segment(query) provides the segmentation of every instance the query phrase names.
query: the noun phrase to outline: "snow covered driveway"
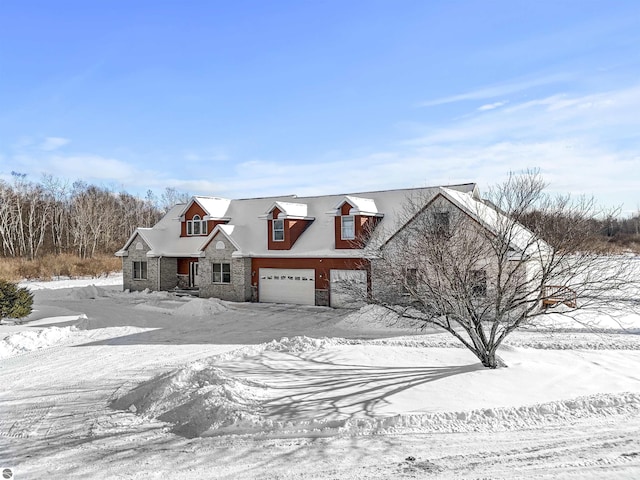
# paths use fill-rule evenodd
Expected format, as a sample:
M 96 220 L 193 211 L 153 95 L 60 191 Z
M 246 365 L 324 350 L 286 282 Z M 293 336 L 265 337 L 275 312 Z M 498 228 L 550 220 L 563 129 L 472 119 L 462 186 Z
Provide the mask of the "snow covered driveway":
M 174 297 L 164 294 L 126 294 L 97 286 L 62 290 L 38 290 L 35 309 L 27 326 L 0 326 L 0 467 L 12 467 L 17 478 L 375 478 L 639 478 L 640 470 L 640 338 L 633 334 L 574 332 L 570 334 L 519 332 L 502 353 L 511 367 L 497 371 L 483 370 L 466 350 L 454 347 L 444 335 L 418 335 L 408 326 L 378 323 L 367 315 L 314 307 L 238 304 Z

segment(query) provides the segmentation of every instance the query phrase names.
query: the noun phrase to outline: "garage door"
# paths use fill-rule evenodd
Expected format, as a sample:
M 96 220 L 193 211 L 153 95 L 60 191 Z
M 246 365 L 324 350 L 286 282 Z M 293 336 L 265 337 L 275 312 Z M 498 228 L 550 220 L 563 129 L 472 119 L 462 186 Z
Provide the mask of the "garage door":
M 308 305 L 315 305 L 315 269 L 285 269 L 259 268 L 259 298 L 260 302 L 285 303 Z
M 355 308 L 363 305 L 367 290 L 367 272 L 364 270 L 340 270 L 332 269 L 330 272 L 330 306 L 338 308 Z

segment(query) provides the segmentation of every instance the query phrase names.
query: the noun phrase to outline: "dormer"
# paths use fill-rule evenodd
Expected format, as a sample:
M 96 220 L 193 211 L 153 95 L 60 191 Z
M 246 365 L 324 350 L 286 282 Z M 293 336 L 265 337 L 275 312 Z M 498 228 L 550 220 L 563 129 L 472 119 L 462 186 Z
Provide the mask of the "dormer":
M 198 236 L 207 236 L 217 225 L 228 223 L 230 219 L 226 215 L 231 200 L 215 197 L 208 197 L 194 196 L 186 205 L 180 217 L 181 225 L 181 237 Z
M 269 208 L 266 213 L 259 217 L 267 220 L 267 241 L 269 250 L 290 250 L 300 236 L 313 221 L 314 217 L 307 216 L 307 204 L 276 201 Z
M 374 200 L 366 198 L 350 196 L 346 196 L 334 207 L 335 213 L 335 249 L 357 249 L 362 247 L 377 224 L 383 216 L 378 210 Z

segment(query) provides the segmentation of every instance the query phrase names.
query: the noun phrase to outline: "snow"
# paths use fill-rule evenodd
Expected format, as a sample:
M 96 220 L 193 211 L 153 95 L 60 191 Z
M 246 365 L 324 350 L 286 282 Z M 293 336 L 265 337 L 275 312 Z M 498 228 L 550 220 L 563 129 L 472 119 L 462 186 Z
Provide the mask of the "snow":
M 89 279 L 85 278 L 78 278 L 74 279 L 70 278 L 61 278 L 54 281 L 24 281 L 19 284 L 20 287 L 25 287 L 32 291 L 35 291 L 43 289 L 51 290 L 56 289 L 65 289 L 73 287 L 102 286 L 121 286 L 123 282 L 122 272 L 98 278 L 93 278 Z
M 353 311 L 314 307 L 238 303 L 178 296 L 165 292 L 122 292 L 117 277 L 28 283 L 35 295 L 35 310 L 23 323 L 0 324 L 0 465 L 13 468 L 17 478 L 166 478 L 170 470 L 172 478 L 406 478 L 639 478 L 640 469 L 640 316 L 627 312 L 621 318 L 584 310 L 575 322 L 564 312 L 550 311 L 539 324 L 510 335 L 499 351 L 509 368 L 487 370 L 449 335 L 421 327 L 372 305 Z
M 600 413 L 640 411 L 640 374 L 632 369 L 640 362 L 640 352 L 616 351 L 537 351 L 513 347 L 501 352 L 511 367 L 494 371 L 482 368 L 470 353 L 463 349 L 410 347 L 403 343 L 362 341 L 333 338 L 318 339 L 295 337 L 238 350 L 197 362 L 150 381 L 115 401 L 116 408 L 127 409 L 174 424 L 173 431 L 189 437 L 226 434 L 257 434 L 280 435 L 294 431 L 299 435 L 333 434 L 396 433 L 435 431 L 476 431 L 487 428 L 504 430 L 544 424 L 571 416 L 584 417 L 602 409 Z M 472 396 L 458 395 L 462 386 L 476 393 Z
M 52 327 L 44 329 L 39 329 L 28 331 L 21 331 L 7 336 L 0 341 L 0 358 L 4 358 L 39 349 L 62 342 L 70 336 L 74 330 L 78 330 L 74 327 Z

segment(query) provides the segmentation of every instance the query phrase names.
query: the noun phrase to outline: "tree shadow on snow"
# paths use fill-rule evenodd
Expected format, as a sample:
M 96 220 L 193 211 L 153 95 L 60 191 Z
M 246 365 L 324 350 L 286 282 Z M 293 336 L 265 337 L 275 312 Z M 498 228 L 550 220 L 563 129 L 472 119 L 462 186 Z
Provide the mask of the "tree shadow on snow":
M 344 420 L 356 418 L 375 418 L 380 416 L 380 409 L 392 403 L 392 397 L 413 388 L 453 376 L 484 369 L 479 362 L 461 365 L 447 366 L 379 366 L 357 365 L 301 357 L 296 354 L 289 354 L 293 362 L 274 362 L 259 356 L 254 362 L 236 367 L 232 365 L 222 367 L 225 371 L 241 377 L 252 378 L 256 377 L 269 378 L 267 382 L 270 388 L 283 393 L 274 396 L 261 404 L 261 415 L 266 418 L 283 422 L 308 422 L 321 424 L 328 422 L 327 426 L 343 424 Z M 305 363 L 300 368 L 290 367 L 300 360 Z M 428 397 L 418 404 L 428 405 Z

